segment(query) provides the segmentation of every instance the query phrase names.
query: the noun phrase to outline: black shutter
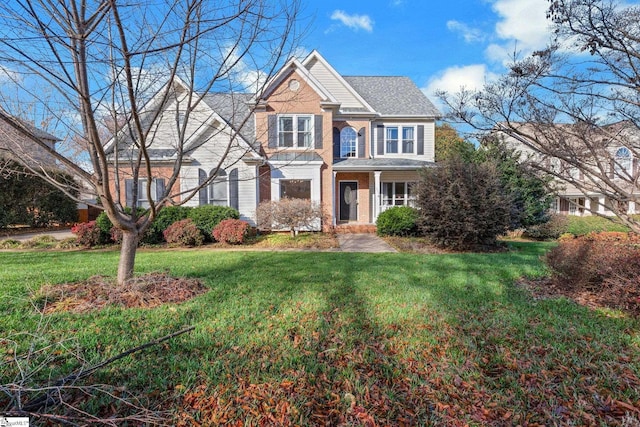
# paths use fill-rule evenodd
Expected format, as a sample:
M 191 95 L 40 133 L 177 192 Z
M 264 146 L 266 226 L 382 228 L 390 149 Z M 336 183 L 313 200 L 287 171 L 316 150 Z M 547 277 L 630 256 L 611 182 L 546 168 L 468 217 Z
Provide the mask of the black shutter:
M 229 175 L 229 206 L 239 211 L 239 197 L 238 168 L 234 168 Z
M 333 156 L 335 159 L 340 158 L 340 131 L 337 127 L 333 127 Z
M 363 126 L 358 132 L 357 137 L 358 145 L 357 149 L 358 153 L 358 158 L 365 158 L 366 144 L 366 140 L 365 129 Z
M 125 192 L 126 206 L 132 207 L 133 203 L 133 180 L 131 179 L 126 179 L 125 182 Z
M 163 178 L 157 178 L 159 179 L 155 179 L 156 186 L 156 190 L 155 201 L 157 201 L 161 200 L 164 195 L 165 191 L 165 179 Z
M 424 155 L 424 138 L 425 126 L 423 125 L 418 125 L 417 128 L 417 155 Z
M 314 149 L 323 149 L 323 115 L 315 115 L 314 120 Z
M 377 125 L 377 155 L 384 155 L 384 126 L 382 125 Z
M 277 123 L 277 115 L 268 115 L 268 148 L 277 148 L 278 144 Z
M 207 186 L 205 186 L 199 190 L 199 205 L 206 205 L 208 201 L 207 192 Z M 198 169 L 198 184 L 201 185 L 207 180 L 207 175 L 206 171 L 202 169 Z

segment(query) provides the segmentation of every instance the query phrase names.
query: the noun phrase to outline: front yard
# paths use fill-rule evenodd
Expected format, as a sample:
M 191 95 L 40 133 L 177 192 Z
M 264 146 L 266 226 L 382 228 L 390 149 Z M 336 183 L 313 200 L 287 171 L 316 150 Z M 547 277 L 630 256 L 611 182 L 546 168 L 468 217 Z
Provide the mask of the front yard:
M 170 425 L 358 425 L 638 425 L 640 418 L 640 345 L 639 322 L 619 312 L 587 309 L 567 300 L 535 299 L 513 282 L 520 277 L 534 278 L 545 274 L 538 258 L 549 246 L 542 243 L 510 243 L 512 251 L 488 254 L 368 254 L 325 252 L 224 252 L 202 249 L 171 251 L 139 251 L 137 272 L 169 272 L 173 275 L 200 279 L 209 291 L 185 303 L 130 309 L 111 307 L 78 315 L 62 311 L 40 316 L 32 294 L 44 285 L 84 280 L 94 275 L 115 275 L 118 252 L 0 252 L 0 338 L 0 377 L 3 383 L 15 381 L 17 360 L 24 369 L 29 364 L 18 357 L 34 342 L 37 349 L 64 340 L 64 345 L 52 345 L 53 358 L 35 375 L 41 379 L 62 377 L 78 367 L 70 353 L 79 350 L 89 366 L 150 340 L 192 325 L 196 330 L 113 363 L 83 382 L 117 385 L 121 397 L 126 392 L 142 397 L 145 406 L 164 411 Z M 74 404 L 101 416 L 125 412 L 117 402 L 73 396 Z M 0 414 L 6 410 L 7 395 L 0 395 Z

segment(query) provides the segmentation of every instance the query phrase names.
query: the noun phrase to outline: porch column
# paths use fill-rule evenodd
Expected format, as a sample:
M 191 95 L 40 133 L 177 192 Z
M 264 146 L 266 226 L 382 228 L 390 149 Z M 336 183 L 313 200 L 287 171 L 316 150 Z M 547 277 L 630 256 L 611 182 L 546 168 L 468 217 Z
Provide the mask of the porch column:
M 335 226 L 337 225 L 336 216 L 336 211 L 337 205 L 336 207 L 335 189 L 335 185 L 337 172 L 333 170 L 332 175 L 332 190 L 331 195 L 332 199 L 331 202 L 332 210 L 331 208 L 332 221 L 332 225 Z
M 584 215 L 592 215 L 592 212 L 591 212 L 594 207 L 592 205 L 592 197 L 586 196 L 585 197 L 585 211 Z
M 597 212 L 603 214 L 604 214 L 605 210 L 605 201 L 606 201 L 605 197 L 599 197 L 598 199 L 598 203 L 599 203 Z
M 634 201 L 629 201 L 628 208 L 628 213 L 631 214 L 635 214 L 636 212 L 636 202 Z
M 373 211 L 374 215 L 373 222 L 375 223 L 380 212 L 381 204 L 380 189 L 380 185 L 381 171 L 374 171 L 374 197 L 373 204 L 374 202 Z

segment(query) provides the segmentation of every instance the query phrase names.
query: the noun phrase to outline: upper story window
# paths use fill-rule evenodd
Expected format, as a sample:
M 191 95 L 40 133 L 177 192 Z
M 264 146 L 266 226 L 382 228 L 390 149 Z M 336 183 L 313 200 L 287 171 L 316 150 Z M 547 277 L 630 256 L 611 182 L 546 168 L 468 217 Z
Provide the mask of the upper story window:
M 357 157 L 357 135 L 356 130 L 350 127 L 344 127 L 340 133 L 340 158 Z
M 625 147 L 621 147 L 616 151 L 615 156 L 615 165 L 614 169 L 617 176 L 622 176 L 625 174 L 631 174 L 632 163 L 632 155 L 629 149 Z
M 314 146 L 313 135 L 313 115 L 282 115 L 278 117 L 278 147 L 291 148 L 310 148 Z
M 400 153 L 405 154 L 414 154 L 415 150 L 415 126 L 390 126 L 386 128 L 386 140 L 385 142 L 387 154 L 396 154 Z

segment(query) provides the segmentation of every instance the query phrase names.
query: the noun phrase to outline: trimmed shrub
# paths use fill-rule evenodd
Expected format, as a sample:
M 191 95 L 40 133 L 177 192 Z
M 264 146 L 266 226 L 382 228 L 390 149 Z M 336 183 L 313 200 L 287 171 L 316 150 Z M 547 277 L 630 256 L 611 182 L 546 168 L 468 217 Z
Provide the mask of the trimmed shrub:
M 204 242 L 204 237 L 203 235 L 191 219 L 183 219 L 172 224 L 164 231 L 163 236 L 167 243 L 182 246 L 201 246 Z
M 145 243 L 161 243 L 164 239 L 163 232 L 172 224 L 178 221 L 188 218 L 189 211 L 193 208 L 181 206 L 167 206 L 162 208 L 153 222 L 145 234 L 144 239 Z
M 443 162 L 436 167 L 423 169 L 416 188 L 417 200 L 419 211 L 419 230 L 436 245 L 456 250 L 485 250 L 497 246 L 497 237 L 505 234 L 510 227 L 512 200 L 502 184 L 499 174 L 494 163 L 466 163 L 460 159 L 454 159 Z
M 248 223 L 244 221 L 236 219 L 228 219 L 220 222 L 212 231 L 212 235 L 215 240 L 222 243 L 233 244 L 242 244 L 247 234 L 248 228 Z
M 77 224 L 70 229 L 72 233 L 76 234 L 76 240 L 79 245 L 85 247 L 92 247 L 104 243 L 103 234 L 98 226 L 94 220 L 89 222 Z
M 566 232 L 570 233 L 576 236 L 585 235 L 592 232 L 626 232 L 630 231 L 629 228 L 622 224 L 615 222 L 611 219 L 594 215 L 586 216 L 581 217 L 577 216 L 568 216 L 568 222 Z
M 207 240 L 211 240 L 211 232 L 222 220 L 229 219 L 239 219 L 239 213 L 237 210 L 230 207 L 213 205 L 203 205 L 197 207 L 191 208 L 188 212 L 187 218 L 191 219 L 197 228 L 199 229 L 203 236 L 207 236 Z
M 109 235 L 111 230 L 113 227 L 113 225 L 111 221 L 104 210 L 97 217 L 95 221 L 100 230 L 106 235 Z
M 551 214 L 547 222 L 533 226 L 527 227 L 524 233 L 524 236 L 529 238 L 541 240 L 547 240 L 556 239 L 567 232 L 569 221 L 567 215 Z
M 390 208 L 380 214 L 376 222 L 377 228 L 377 233 L 382 236 L 411 236 L 417 234 L 417 223 L 419 216 L 417 209 L 407 206 L 396 206 L 391 208 Z
M 596 293 L 617 307 L 634 311 L 640 310 L 640 236 L 633 233 L 611 232 L 591 233 L 581 237 L 561 239 L 558 245 L 548 252 L 544 260 L 552 271 L 552 278 L 556 281 L 557 285 L 575 290 L 585 290 Z

